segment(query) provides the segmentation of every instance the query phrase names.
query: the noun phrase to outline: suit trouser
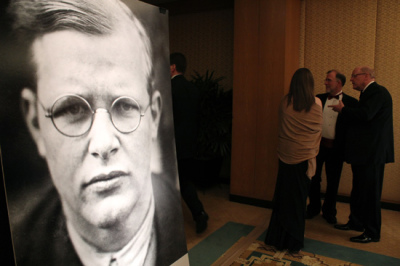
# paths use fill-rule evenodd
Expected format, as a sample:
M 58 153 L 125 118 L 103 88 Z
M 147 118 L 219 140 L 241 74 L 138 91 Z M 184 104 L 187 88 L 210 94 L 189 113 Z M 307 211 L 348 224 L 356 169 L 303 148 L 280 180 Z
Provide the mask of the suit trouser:
M 194 175 L 194 171 L 197 171 L 197 164 L 195 159 L 190 158 L 186 159 L 178 159 L 178 170 L 179 176 L 180 190 L 182 197 L 190 210 L 194 219 L 204 210 L 203 206 L 201 202 L 198 197 L 196 188 L 192 181 L 191 177 Z
M 325 162 L 325 168 L 327 183 L 325 198 L 322 208 L 323 215 L 331 216 L 335 217 L 337 212 L 336 207 L 337 194 L 342 170 L 343 165 L 343 161 L 334 148 L 328 148 L 320 145 L 320 151 L 316 158 L 317 162 L 316 174 L 312 177 L 309 195 L 310 202 L 307 209 L 307 212 L 312 215 L 316 215 L 320 213 L 321 207 L 321 177 L 323 165 Z
M 381 198 L 385 164 L 374 164 L 358 165 L 352 164 L 353 180 L 353 185 L 350 200 L 350 212 L 349 222 L 357 226 L 362 226 L 365 230 L 365 234 L 373 238 L 380 238 L 381 224 Z

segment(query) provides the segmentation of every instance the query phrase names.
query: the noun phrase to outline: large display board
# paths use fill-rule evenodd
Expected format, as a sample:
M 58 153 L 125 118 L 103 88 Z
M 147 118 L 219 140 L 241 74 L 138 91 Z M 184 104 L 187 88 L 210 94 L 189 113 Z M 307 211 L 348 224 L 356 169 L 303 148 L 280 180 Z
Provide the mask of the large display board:
M 18 1 L 2 4 L 1 43 L 2 58 L 0 82 L 0 142 L 4 180 L 14 255 L 18 265 L 115 265 L 188 265 L 188 261 L 176 165 L 169 69 L 168 11 L 134 0 L 106 0 Z

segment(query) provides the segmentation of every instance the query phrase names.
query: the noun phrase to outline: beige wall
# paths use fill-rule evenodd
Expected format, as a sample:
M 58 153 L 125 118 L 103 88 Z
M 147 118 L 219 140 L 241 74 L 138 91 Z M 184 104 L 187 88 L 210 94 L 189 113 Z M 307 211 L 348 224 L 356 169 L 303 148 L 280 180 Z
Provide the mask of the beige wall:
M 300 24 L 301 30 L 299 49 L 300 53 L 300 65 L 310 68 L 314 75 L 316 86 L 316 94 L 324 91 L 323 81 L 326 71 L 332 68 L 340 69 L 349 79 L 352 69 L 358 65 L 368 65 L 374 67 L 377 73 L 377 82 L 385 86 L 392 95 L 394 105 L 395 153 L 396 163 L 387 165 L 386 167 L 382 200 L 388 202 L 400 203 L 400 156 L 400 109 L 399 105 L 400 95 L 397 78 L 400 72 L 400 20 L 398 16 L 400 12 L 400 2 L 396 0 L 336 0 L 332 1 L 314 0 L 298 0 L 302 3 Z M 201 73 L 208 69 L 215 70 L 216 75 L 227 77 L 223 84 L 227 87 L 233 87 L 233 63 L 234 10 L 230 9 L 174 16 L 170 17 L 170 50 L 183 52 L 187 55 L 189 62 L 188 77 L 196 70 Z M 340 194 L 349 196 L 351 188 L 351 168 L 345 164 L 339 190 Z M 358 98 L 358 94 L 351 89 L 351 85 L 348 81 L 344 88 L 345 92 Z M 277 176 L 268 176 L 267 178 L 275 179 Z M 256 145 L 260 149 L 265 149 L 260 145 Z
M 399 106 L 400 94 L 398 78 L 400 71 L 400 20 L 398 16 L 400 12 L 400 2 L 396 0 L 338 0 L 332 1 L 310 0 L 302 0 L 302 20 L 300 65 L 310 69 L 314 75 L 316 87 L 316 93 L 324 92 L 323 80 L 327 70 L 334 68 L 341 70 L 347 76 L 347 81 L 343 91 L 358 99 L 359 93 L 353 90 L 349 81 L 352 70 L 358 65 L 367 65 L 376 69 L 376 81 L 386 87 L 392 95 L 394 107 L 393 111 L 394 117 L 395 151 L 395 164 L 386 164 L 382 201 L 400 203 L 400 163 L 398 159 L 400 155 L 400 113 Z M 345 163 L 338 194 L 349 195 L 351 190 L 351 167 Z

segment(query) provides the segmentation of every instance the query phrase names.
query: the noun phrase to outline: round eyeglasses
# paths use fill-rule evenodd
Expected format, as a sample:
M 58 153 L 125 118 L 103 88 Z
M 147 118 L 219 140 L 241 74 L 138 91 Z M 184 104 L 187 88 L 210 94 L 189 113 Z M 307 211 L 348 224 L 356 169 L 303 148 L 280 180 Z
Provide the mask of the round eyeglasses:
M 77 95 L 65 95 L 56 99 L 50 110 L 46 110 L 40 102 L 40 104 L 45 111 L 45 116 L 51 119 L 56 129 L 62 134 L 69 137 L 78 137 L 83 135 L 89 131 L 93 123 L 95 113 L 109 113 L 112 123 L 117 130 L 122 133 L 130 133 L 136 130 L 139 126 L 141 119 L 145 114 L 141 112 L 140 107 L 136 100 L 130 97 L 122 96 L 114 100 L 109 110 L 103 108 L 99 108 L 94 111 L 88 101 L 82 97 Z

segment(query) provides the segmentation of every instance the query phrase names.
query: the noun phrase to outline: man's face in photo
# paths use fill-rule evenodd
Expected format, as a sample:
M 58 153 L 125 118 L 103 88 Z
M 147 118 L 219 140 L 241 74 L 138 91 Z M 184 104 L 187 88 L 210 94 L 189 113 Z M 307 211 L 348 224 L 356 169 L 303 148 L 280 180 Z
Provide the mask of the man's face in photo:
M 106 229 L 112 227 L 134 215 L 138 226 L 148 211 L 153 196 L 151 178 L 151 149 L 158 125 L 159 109 L 151 105 L 159 95 L 148 95 L 148 73 L 144 70 L 146 65 L 145 54 L 137 45 L 137 36 L 128 37 L 122 33 L 100 36 L 87 35 L 74 31 L 65 30 L 47 34 L 35 40 L 32 48 L 37 74 L 37 95 L 25 89 L 22 96 L 31 94 L 30 102 L 35 99 L 31 112 L 36 112 L 38 126 L 31 126 L 31 132 L 41 155 L 46 159 L 54 185 L 60 195 L 66 217 L 74 223 Z M 103 108 L 94 114 L 90 129 L 84 135 L 72 137 L 61 134 L 53 124 L 51 118 L 46 116 L 55 101 L 64 95 L 77 95 L 85 99 L 94 111 Z M 133 132 L 125 133 L 121 132 L 114 126 L 110 112 L 112 103 L 120 96 L 130 97 L 137 102 L 143 115 L 139 125 Z M 78 112 L 82 110 L 75 109 L 69 112 Z M 25 97 L 29 102 L 29 97 Z

